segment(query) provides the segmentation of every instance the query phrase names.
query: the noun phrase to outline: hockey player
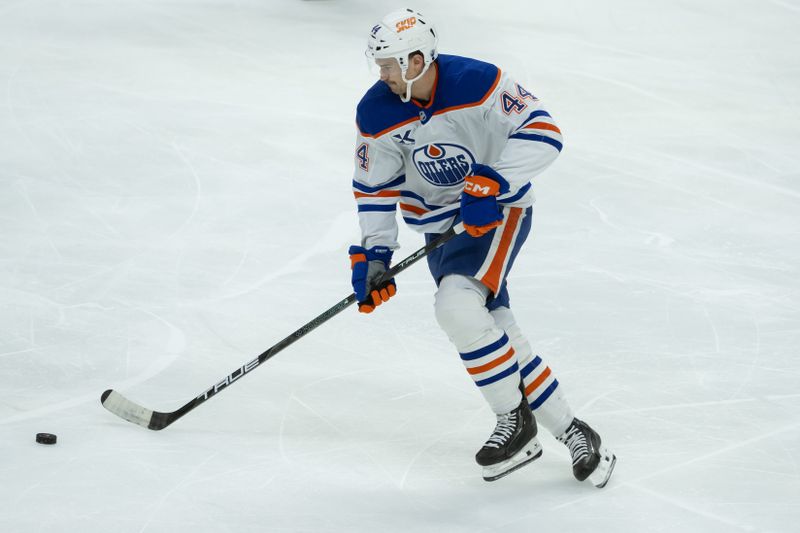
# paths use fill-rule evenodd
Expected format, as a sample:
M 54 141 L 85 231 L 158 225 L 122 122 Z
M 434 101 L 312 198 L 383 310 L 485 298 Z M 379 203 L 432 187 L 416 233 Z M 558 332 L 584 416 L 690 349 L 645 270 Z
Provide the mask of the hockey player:
M 410 9 L 391 12 L 370 30 L 366 54 L 381 77 L 367 92 L 357 107 L 357 136 L 353 185 L 362 233 L 361 243 L 350 248 L 352 283 L 361 312 L 369 313 L 396 294 L 395 280 L 380 282 L 398 245 L 396 209 L 410 227 L 425 235 L 428 242 L 460 221 L 466 230 L 427 256 L 429 268 L 436 282 L 435 317 L 456 348 L 466 368 L 496 416 L 496 427 L 476 456 L 486 481 L 493 481 L 535 460 L 543 452 L 537 436 L 537 421 L 570 449 L 574 476 L 603 488 L 611 475 L 616 459 L 593 429 L 575 417 L 553 373 L 540 356 L 534 356 L 511 311 L 506 279 L 530 231 L 533 199 L 530 180 L 543 172 L 562 151 L 561 131 L 533 94 L 493 64 L 437 52 L 438 34 L 429 19 Z

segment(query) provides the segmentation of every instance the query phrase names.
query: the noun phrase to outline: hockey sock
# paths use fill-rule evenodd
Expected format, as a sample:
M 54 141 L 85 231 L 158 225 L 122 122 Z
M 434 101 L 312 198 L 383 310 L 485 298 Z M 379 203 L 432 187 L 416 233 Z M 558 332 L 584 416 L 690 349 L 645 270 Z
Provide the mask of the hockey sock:
M 520 374 L 524 388 L 525 394 L 538 423 L 555 436 L 561 435 L 569 426 L 574 416 L 572 409 L 568 402 L 558 381 L 548 365 L 543 360 L 540 356 L 533 356 L 531 346 L 527 339 L 522 333 L 510 309 L 501 307 L 491 312 L 496 324 L 507 333 L 516 352 L 520 368 Z
M 443 278 L 436 293 L 435 308 L 437 321 L 455 346 L 469 374 L 494 412 L 498 414 L 505 414 L 516 408 L 521 400 L 519 388 L 519 367 L 516 355 L 509 338 L 503 330 L 499 328 L 485 306 L 488 289 L 475 279 L 459 275 L 448 275 Z

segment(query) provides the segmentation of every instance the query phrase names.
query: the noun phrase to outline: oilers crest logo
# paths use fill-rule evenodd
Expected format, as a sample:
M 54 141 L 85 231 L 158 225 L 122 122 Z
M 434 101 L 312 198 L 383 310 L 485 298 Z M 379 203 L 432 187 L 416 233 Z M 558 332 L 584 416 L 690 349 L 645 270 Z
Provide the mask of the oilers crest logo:
M 417 170 L 424 179 L 434 185 L 443 187 L 455 185 L 461 183 L 470 171 L 472 164 L 476 163 L 475 158 L 468 149 L 460 145 L 445 143 L 432 143 L 417 149 L 413 152 L 412 159 Z

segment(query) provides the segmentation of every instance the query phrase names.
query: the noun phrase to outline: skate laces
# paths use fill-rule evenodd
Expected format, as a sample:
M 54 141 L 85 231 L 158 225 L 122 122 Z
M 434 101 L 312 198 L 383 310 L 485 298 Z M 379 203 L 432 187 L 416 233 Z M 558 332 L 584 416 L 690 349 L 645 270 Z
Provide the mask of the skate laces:
M 505 444 L 515 431 L 517 427 L 517 422 L 516 411 L 501 415 L 497 415 L 497 424 L 494 431 L 485 444 L 484 447 L 499 448 Z
M 589 456 L 589 444 L 585 434 L 578 425 L 573 424 L 565 433 L 557 438 L 557 440 L 565 444 L 568 448 L 572 457 L 573 465 L 584 458 Z

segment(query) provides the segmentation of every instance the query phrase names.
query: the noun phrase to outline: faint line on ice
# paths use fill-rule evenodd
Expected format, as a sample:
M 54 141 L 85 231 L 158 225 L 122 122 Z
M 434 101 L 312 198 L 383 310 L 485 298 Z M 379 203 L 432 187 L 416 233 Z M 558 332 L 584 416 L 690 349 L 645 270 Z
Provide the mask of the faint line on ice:
M 189 170 L 195 184 L 196 190 L 191 213 L 189 215 L 178 228 L 168 236 L 167 240 L 180 234 L 189 224 L 194 218 L 199 210 L 199 205 L 202 194 L 200 179 L 194 167 L 184 153 L 180 146 L 173 142 L 172 147 L 182 161 Z
M 158 502 L 150 511 L 148 519 L 138 532 L 141 533 L 145 531 L 153 520 L 156 514 L 161 508 L 169 497 L 179 489 L 187 485 L 187 481 L 191 476 L 212 459 L 217 456 L 220 452 L 217 451 L 212 453 L 202 461 L 196 465 L 177 483 L 171 488 L 160 498 Z
M 706 406 L 729 405 L 758 401 L 760 398 L 745 398 L 743 399 L 732 399 L 711 401 L 674 404 L 647 407 L 643 408 L 635 408 L 601 411 L 592 413 L 592 415 L 614 415 L 623 414 L 640 413 L 663 410 L 692 408 Z
M 652 478 L 668 472 L 672 471 L 739 449 L 786 432 L 794 430 L 800 427 L 800 421 L 799 421 L 783 427 L 779 429 L 728 445 L 711 452 L 697 456 L 691 459 L 659 469 L 629 481 L 623 481 L 617 484 L 613 477 L 609 485 L 604 489 L 604 493 L 608 493 L 624 487 L 639 489 L 638 483 L 644 480 Z M 562 509 L 586 500 L 592 497 L 587 495 L 553 507 L 552 510 Z M 620 479 L 617 474 L 616 479 Z
M 666 105 L 677 108 L 680 104 L 675 100 L 670 100 L 636 85 L 608 77 L 594 74 L 590 74 L 584 71 L 565 69 L 560 69 L 560 72 L 590 79 L 618 86 L 640 94 Z
M 653 497 L 690 512 L 715 521 L 720 522 L 728 526 L 739 530 L 748 531 L 757 531 L 756 527 L 744 526 L 737 522 L 716 514 L 698 508 L 647 488 L 631 482 L 630 486 L 635 489 L 648 494 Z
M 785 2 L 781 0 L 770 0 L 771 4 L 772 3 L 788 10 L 800 13 L 800 7 L 796 6 L 793 5 L 787 2 Z
M 138 375 L 116 384 L 115 389 L 126 389 L 147 380 L 160 373 L 169 366 L 183 353 L 186 343 L 185 336 L 181 330 L 160 316 L 150 311 L 140 308 L 135 309 L 150 316 L 163 323 L 169 329 L 169 337 L 164 348 L 165 357 L 159 357 Z M 71 399 L 48 405 L 8 417 L 0 421 L 0 425 L 8 424 L 41 416 L 91 402 L 99 402 L 101 390 L 84 394 Z
M 327 225 L 327 232 L 313 245 L 306 246 L 301 254 L 296 256 L 276 270 L 267 274 L 247 287 L 222 295 L 219 299 L 228 299 L 248 294 L 277 278 L 297 272 L 312 257 L 328 252 L 333 252 L 347 241 L 352 225 L 352 212 L 347 211 L 339 214 L 333 221 Z

